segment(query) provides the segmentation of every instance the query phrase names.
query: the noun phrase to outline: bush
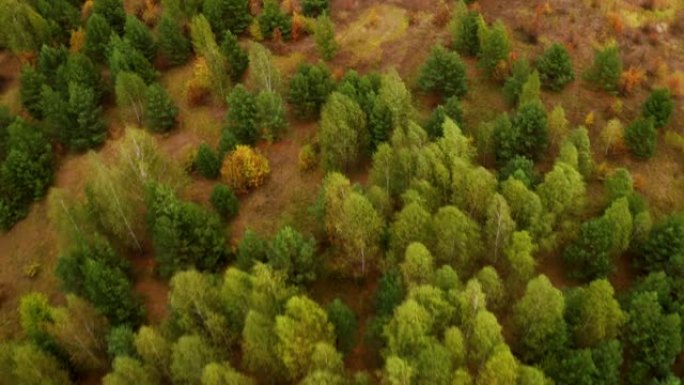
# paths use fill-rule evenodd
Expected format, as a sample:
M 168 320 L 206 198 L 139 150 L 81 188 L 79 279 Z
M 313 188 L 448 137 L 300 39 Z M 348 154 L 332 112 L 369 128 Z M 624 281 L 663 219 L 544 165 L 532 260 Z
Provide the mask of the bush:
M 270 171 L 268 160 L 258 152 L 250 147 L 242 145 L 238 145 L 234 151 L 229 154 L 224 160 L 221 169 L 221 174 L 224 181 L 235 191 L 239 193 L 247 192 L 249 189 L 258 187 L 263 184 Z
M 175 124 L 178 113 L 178 109 L 163 87 L 159 84 L 154 84 L 149 86 L 146 92 L 144 113 L 145 117 L 146 127 L 155 132 L 168 132 Z
M 596 52 L 593 64 L 585 74 L 585 79 L 597 85 L 607 91 L 613 93 L 617 92 L 619 85 L 620 77 L 622 73 L 622 60 L 620 56 L 618 45 L 611 45 L 600 51 Z
M 295 115 L 302 119 L 308 119 L 315 118 L 319 113 L 328 96 L 332 91 L 334 87 L 334 83 L 331 76 L 330 70 L 323 64 L 315 65 L 301 64 L 290 80 L 287 100 L 293 108 Z
M 306 143 L 300 150 L 298 157 L 298 166 L 301 171 L 311 171 L 317 166 L 318 162 L 318 157 L 312 145 Z
M 626 144 L 630 149 L 634 156 L 641 159 L 649 159 L 655 154 L 655 150 L 657 133 L 655 126 L 655 119 L 652 117 L 644 119 L 638 119 L 631 123 L 625 130 L 624 139 Z
M 197 171 L 204 177 L 208 179 L 215 179 L 218 177 L 220 170 L 221 162 L 216 153 L 212 150 L 210 146 L 203 142 L 198 148 L 195 164 Z
M 460 97 L 464 96 L 467 92 L 467 84 L 466 69 L 465 65 L 457 53 L 448 51 L 443 47 L 438 45 L 433 48 L 430 55 L 422 68 L 418 83 L 421 89 L 424 91 L 436 92 L 445 97 L 455 96 Z
M 674 108 L 675 104 L 670 92 L 668 88 L 660 88 L 652 91 L 648 99 L 642 104 L 642 114 L 644 118 L 654 117 L 654 126 L 657 128 L 663 128 L 669 121 Z
M 214 185 L 210 199 L 212 206 L 219 214 L 223 219 L 228 220 L 232 219 L 238 214 L 239 206 L 239 202 L 235 194 L 228 186 L 221 184 Z
M 330 9 L 329 0 L 302 0 L 301 4 L 303 15 L 310 17 L 316 17 L 324 13 L 329 13 Z
M 557 91 L 561 90 L 564 86 L 573 80 L 575 76 L 571 58 L 566 48 L 562 44 L 555 43 L 548 49 L 544 53 L 536 62 L 536 67 L 540 75 L 541 80 L 544 87 Z

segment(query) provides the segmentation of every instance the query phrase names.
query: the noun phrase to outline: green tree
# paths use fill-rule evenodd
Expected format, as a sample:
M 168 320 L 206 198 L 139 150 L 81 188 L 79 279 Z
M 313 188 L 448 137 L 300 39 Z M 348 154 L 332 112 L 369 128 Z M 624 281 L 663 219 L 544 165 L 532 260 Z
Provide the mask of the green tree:
M 124 30 L 124 38 L 130 42 L 132 46 L 143 54 L 148 61 L 153 62 L 156 56 L 157 46 L 148 27 L 136 17 L 132 15 L 127 15 Z
M 654 117 L 654 124 L 656 128 L 661 128 L 668 124 L 675 105 L 674 101 L 668 88 L 659 88 L 653 90 L 647 99 L 642 105 L 642 114 L 644 118 Z
M 223 363 L 211 363 L 204 367 L 202 372 L 201 383 L 203 385 L 252 385 L 254 384 L 253 380 L 232 368 L 228 362 Z
M 581 226 L 579 238 L 564 251 L 563 258 L 573 268 L 572 276 L 583 279 L 592 279 L 605 277 L 613 271 L 614 267 L 612 263 L 610 251 L 611 251 L 612 242 L 611 225 L 605 220 L 602 218 L 588 221 Z
M 303 0 L 301 4 L 303 14 L 310 17 L 316 17 L 322 14 L 330 12 L 330 7 L 329 0 Z
M 126 21 L 126 14 L 124 8 L 123 0 L 94 0 L 93 9 L 93 14 L 99 14 L 104 17 L 115 32 L 120 35 L 123 34 Z
M 578 158 L 578 170 L 587 181 L 592 175 L 594 168 L 594 163 L 592 155 L 588 131 L 584 126 L 580 126 L 569 133 L 567 140 L 574 145 L 577 150 Z
M 20 95 L 21 103 L 32 116 L 39 119 L 43 117 L 42 92 L 43 87 L 47 80 L 44 75 L 37 71 L 33 66 L 26 65 L 22 67 L 20 75 L 20 84 L 21 82 Z
M 605 90 L 612 93 L 616 93 L 618 89 L 620 77 L 622 73 L 623 66 L 619 48 L 616 44 L 612 44 L 596 52 L 592 66 L 584 74 L 585 79 Z
M 418 82 L 420 88 L 424 91 L 435 92 L 447 98 L 452 96 L 463 97 L 467 92 L 467 77 L 465 65 L 457 53 L 448 51 L 443 47 L 438 45 L 434 47 L 422 68 Z
M 640 159 L 649 159 L 655 155 L 657 132 L 655 126 L 655 119 L 652 117 L 642 119 L 638 119 L 629 124 L 625 130 L 624 137 L 626 143 L 633 155 Z
M 506 100 L 512 105 L 517 105 L 525 83 L 526 83 L 531 73 L 531 69 L 529 63 L 526 59 L 521 59 L 514 61 L 511 67 L 511 75 L 506 80 L 502 89 L 503 94 Z
M 193 17 L 190 24 L 190 32 L 192 44 L 196 54 L 203 57 L 207 66 L 208 72 L 208 85 L 215 97 L 221 102 L 225 99 L 225 95 L 229 85 L 228 63 L 226 59 L 223 55 L 216 41 L 215 35 L 209 22 L 203 13 Z M 214 0 L 208 0 L 205 5 L 209 2 Z
M 285 306 L 285 313 L 276 317 L 275 330 L 278 340 L 276 348 L 279 357 L 287 369 L 290 379 L 300 379 L 308 370 L 309 360 L 318 342 L 323 342 L 331 345 L 335 344 L 334 328 L 328 320 L 326 312 L 315 302 L 304 296 L 295 296 L 288 300 Z
M 172 348 L 172 354 L 170 370 L 175 383 L 190 384 L 195 384 L 200 383 L 204 367 L 218 359 L 217 354 L 211 346 L 199 336 L 187 335 L 179 338 Z
M 627 375 L 630 384 L 642 384 L 657 378 L 663 378 L 669 374 L 671 366 L 681 348 L 681 322 L 678 314 L 665 314 L 658 301 L 658 295 L 654 292 L 641 292 L 634 295 L 630 302 L 628 313 L 628 319 L 625 329 L 625 339 L 626 349 L 633 361 Z
M 107 352 L 110 358 L 114 358 L 119 356 L 136 357 L 135 344 L 134 346 L 135 335 L 132 328 L 127 325 L 123 325 L 111 328 L 106 338 L 107 342 Z
M 515 359 L 508 346 L 502 343 L 495 348 L 491 356 L 487 361 L 479 374 L 476 384 L 479 385 L 512 385 L 517 384 L 518 374 L 518 364 Z
M 563 162 L 556 162 L 552 170 L 545 175 L 544 180 L 537 188 L 537 192 L 542 203 L 546 210 L 555 216 L 557 220 L 578 214 L 584 206 L 584 200 L 586 188 L 585 184 L 580 174 L 571 166 Z
M 243 85 L 239 84 L 233 88 L 228 97 L 228 102 L 229 108 L 224 121 L 224 129 L 232 131 L 239 142 L 245 144 L 255 144 L 259 137 L 259 130 L 256 119 L 257 107 L 255 96 L 247 91 Z
M 490 200 L 486 212 L 486 220 L 484 230 L 486 242 L 488 249 L 493 255 L 491 258 L 495 264 L 498 261 L 498 257 L 506 247 L 510 241 L 513 233 L 516 229 L 516 225 L 511 216 L 510 208 L 504 197 L 499 194 L 494 194 Z
M 113 33 L 109 41 L 108 52 L 108 62 L 113 81 L 116 81 L 116 77 L 123 72 L 132 72 L 136 73 L 148 84 L 152 83 L 158 76 L 157 72 L 141 52 L 134 48 L 127 39 L 122 39 Z
M 71 83 L 69 86 L 68 112 L 71 116 L 72 127 L 60 127 L 60 138 L 63 143 L 67 144 L 70 149 L 77 151 L 81 151 L 98 146 L 104 142 L 107 134 L 107 129 L 102 118 L 102 108 L 98 105 L 97 98 L 93 90 L 76 83 Z
M 13 350 L 12 355 L 12 377 L 17 385 L 37 385 L 41 384 L 60 385 L 71 385 L 72 383 L 69 378 L 68 372 L 60 367 L 59 361 L 49 354 L 44 352 L 34 345 L 29 343 L 16 346 Z
M 675 214 L 669 216 L 654 226 L 645 242 L 638 246 L 638 258 L 636 262 L 637 267 L 650 272 L 661 270 L 665 270 L 668 264 L 672 262 L 673 257 L 684 252 L 684 219 L 681 215 Z
M 367 152 L 370 145 L 370 137 L 366 125 L 364 113 L 354 100 L 342 94 L 334 92 L 330 96 L 321 113 L 321 125 L 319 135 L 319 139 L 321 150 L 321 156 L 324 168 L 329 171 L 349 169 L 360 157 Z
M 313 30 L 315 43 L 320 56 L 325 60 L 330 61 L 335 55 L 338 49 L 338 45 L 335 38 L 334 24 L 326 12 L 316 18 Z
M 112 33 L 112 29 L 106 18 L 102 14 L 95 13 L 89 17 L 86 24 L 84 48 L 85 53 L 95 61 L 102 64 L 107 58 L 107 52 L 108 46 Z
M 361 275 L 365 275 L 368 268 L 372 268 L 377 262 L 378 247 L 383 227 L 382 221 L 370 202 L 365 196 L 355 192 L 352 192 L 343 199 L 336 235 L 339 239 L 345 253 L 343 259 L 346 265 L 350 267 L 360 265 Z
M 396 306 L 400 304 L 404 297 L 405 291 L 400 272 L 396 269 L 390 269 L 381 276 L 378 285 L 378 289 L 375 296 L 376 307 L 377 313 L 381 316 L 390 316 Z
M 24 295 L 20 298 L 18 310 L 20 324 L 23 331 L 26 335 L 31 343 L 42 351 L 51 354 L 55 354 L 59 355 L 61 353 L 55 340 L 47 331 L 48 326 L 54 322 L 54 310 L 50 305 L 47 298 L 44 294 L 37 292 L 33 292 Z
M 275 65 L 271 52 L 267 48 L 260 44 L 255 42 L 251 42 L 248 54 L 248 60 L 250 69 L 248 75 L 247 84 L 249 84 L 251 89 L 259 91 L 277 92 L 281 92 L 281 73 Z
M 178 109 L 175 104 L 161 84 L 155 83 L 148 87 L 145 94 L 144 117 L 146 127 L 155 132 L 166 132 L 173 128 L 176 122 L 176 118 L 178 114 Z
M 506 182 L 509 178 L 513 178 L 523 183 L 526 187 L 530 188 L 536 185 L 539 181 L 539 177 L 534 167 L 534 162 L 525 156 L 515 156 L 508 161 L 498 172 L 498 177 L 499 181 Z
M 334 327 L 337 338 L 337 346 L 344 354 L 349 354 L 356 343 L 357 323 L 356 315 L 354 313 L 343 301 L 337 298 L 327 305 L 327 312 L 328 318 Z
M 191 53 L 191 45 L 189 39 L 184 35 L 182 30 L 173 18 L 169 14 L 165 12 L 160 19 L 158 26 L 158 44 L 161 52 L 171 65 L 180 65 L 186 63 Z
M 418 354 L 416 362 L 417 370 L 417 381 L 422 384 L 451 385 L 451 378 L 453 369 L 448 350 L 438 342 L 432 341 L 422 350 Z
M 145 365 L 147 372 L 163 378 L 169 380 L 171 379 L 170 367 L 172 356 L 172 348 L 171 344 L 159 331 L 152 327 L 148 326 L 142 326 L 137 333 L 134 342 L 137 353 Z
M 289 226 L 285 226 L 276 234 L 271 243 L 268 254 L 269 263 L 275 270 L 281 270 L 288 276 L 289 280 L 296 284 L 304 284 L 309 283 L 316 278 L 316 260 L 314 255 L 315 249 L 315 242 L 313 238 L 306 238 L 300 233 Z
M 545 87 L 555 91 L 560 91 L 569 83 L 574 80 L 575 77 L 572 60 L 566 48 L 562 45 L 558 43 L 554 43 L 538 58 L 535 64 L 540 76 L 541 81 Z
M 295 115 L 302 119 L 310 119 L 317 116 L 321 108 L 325 103 L 329 94 L 333 91 L 334 85 L 329 69 L 323 64 L 315 65 L 301 64 L 290 79 L 287 100 L 293 108 Z
M 245 323 L 242 334 L 243 365 L 249 370 L 256 373 L 263 373 L 265 378 L 280 379 L 286 377 L 285 373 L 286 369 L 277 352 L 279 340 L 274 327 L 274 321 L 257 311 L 250 310 L 245 319 Z
M 254 231 L 248 228 L 245 232 L 237 247 L 237 266 L 244 271 L 249 271 L 256 262 L 266 262 L 267 258 L 268 246 L 267 242 Z
M 257 94 L 256 99 L 257 119 L 258 125 L 263 131 L 263 136 L 267 139 L 271 141 L 279 139 L 288 125 L 284 103 L 282 98 L 278 93 L 269 91 L 262 91 Z
M 479 58 L 478 64 L 485 72 L 489 77 L 502 78 L 507 68 L 507 62 L 511 48 L 511 45 L 505 25 L 501 21 L 497 21 L 493 25 L 487 32 L 482 40 L 482 45 L 478 54 Z
M 226 30 L 220 47 L 223 55 L 227 58 L 228 66 L 228 70 L 230 77 L 233 82 L 238 82 L 243 76 L 249 65 L 249 60 L 247 52 L 239 45 L 237 36 L 229 30 Z
M 162 5 L 164 10 L 166 10 L 172 18 L 179 22 L 185 21 L 191 18 L 196 14 L 202 11 L 204 0 L 161 0 Z
M 117 77 L 115 85 L 115 90 L 117 105 L 123 108 L 128 108 L 132 110 L 138 124 L 141 125 L 143 121 L 145 100 L 147 90 L 147 86 L 143 80 L 138 74 L 130 72 L 122 72 Z
M 113 366 L 113 370 L 103 378 L 103 385 L 125 385 L 134 383 L 140 385 L 157 385 L 159 381 L 156 375 L 145 367 L 137 360 L 133 358 L 125 356 L 119 356 L 114 359 Z
M 409 244 L 406 250 L 404 260 L 400 265 L 400 269 L 402 273 L 404 283 L 409 287 L 413 287 L 428 284 L 433 281 L 435 270 L 433 258 L 430 252 L 423 244 L 416 242 Z
M 494 314 L 486 310 L 479 310 L 472 321 L 472 329 L 468 335 L 469 356 L 468 357 L 471 363 L 476 367 L 480 368 L 492 354 L 495 348 L 500 344 L 504 342 L 502 332 L 502 328 Z
M 481 233 L 479 224 L 470 218 L 460 210 L 453 206 L 444 206 L 438 210 L 432 220 L 432 226 L 434 233 L 435 245 L 434 243 L 435 257 L 441 263 L 446 263 L 456 266 L 460 271 L 468 268 L 474 264 L 482 251 L 482 246 Z M 416 231 L 419 227 L 415 227 Z
M 219 175 L 221 165 L 221 161 L 215 151 L 210 146 L 203 142 L 198 148 L 195 163 L 197 171 L 204 177 L 208 179 L 216 179 Z
M 614 296 L 614 290 L 609 281 L 602 279 L 591 282 L 587 287 L 580 288 L 570 293 L 567 298 L 568 306 L 566 312 L 569 325 L 578 346 L 583 347 L 593 347 L 604 341 L 611 340 L 617 337 L 620 332 L 622 326 L 627 319 Z
M 518 334 L 521 356 L 527 360 L 538 360 L 562 347 L 565 341 L 566 326 L 563 316 L 565 307 L 565 303 L 562 293 L 552 285 L 546 276 L 541 275 L 529 281 L 524 296 L 514 305 L 513 321 Z
M 455 48 L 464 55 L 475 56 L 480 52 L 481 42 L 480 35 L 484 21 L 481 15 L 476 11 L 463 11 L 459 12 L 454 12 L 454 20 L 451 25 L 451 33 Z
M 278 29 L 285 40 L 289 40 L 292 32 L 291 18 L 289 17 L 281 10 L 279 1 L 273 0 L 264 0 L 262 10 L 257 19 L 258 24 L 264 37 L 271 38 L 275 30 Z
M 419 242 L 425 244 L 429 244 L 432 236 L 431 214 L 416 201 L 407 205 L 397 214 L 394 222 L 392 223 L 390 231 L 390 248 L 396 255 L 400 255 L 404 253 L 407 246 L 413 242 Z
M 452 96 L 447 99 L 445 105 L 438 105 L 432 113 L 425 125 L 425 130 L 431 138 L 438 138 L 443 136 L 443 126 L 447 118 L 451 119 L 454 123 L 459 124 L 462 120 L 463 113 L 459 101 L 457 97 Z
M 85 280 L 83 284 L 86 298 L 94 304 L 97 309 L 109 319 L 111 323 L 115 325 L 127 323 L 136 326 L 141 319 L 143 314 L 138 301 L 132 294 L 132 286 L 127 276 L 120 270 L 107 265 L 100 261 L 95 259 L 86 259 L 83 271 Z
M 408 299 L 395 309 L 392 318 L 385 326 L 383 332 L 387 342 L 388 353 L 406 357 L 410 357 L 415 356 L 415 353 L 421 350 L 429 340 L 428 334 L 432 327 L 433 323 L 432 318 L 425 308 L 412 299 Z
M 533 254 L 535 248 L 529 233 L 525 231 L 518 231 L 512 234 L 511 242 L 505 250 L 509 272 L 509 279 L 517 286 L 528 282 L 535 272 L 536 263 Z
M 233 219 L 238 214 L 239 208 L 239 202 L 234 192 L 227 186 L 223 184 L 216 184 L 212 190 L 212 193 L 210 197 L 210 202 L 212 206 L 219 214 L 223 218 L 227 220 Z
M 608 202 L 612 202 L 620 198 L 632 196 L 634 189 L 634 182 L 630 173 L 626 168 L 617 168 L 604 180 L 604 190 Z
M 8 47 L 14 54 L 38 50 L 44 43 L 48 42 L 50 34 L 48 21 L 33 8 L 30 3 L 14 0 L 7 0 L 0 3 L 0 44 L 4 47 Z
M 206 17 L 215 33 L 221 35 L 227 30 L 237 35 L 241 33 L 248 27 L 251 20 L 251 16 L 249 10 L 249 0 L 204 0 L 203 7 L 203 13 Z

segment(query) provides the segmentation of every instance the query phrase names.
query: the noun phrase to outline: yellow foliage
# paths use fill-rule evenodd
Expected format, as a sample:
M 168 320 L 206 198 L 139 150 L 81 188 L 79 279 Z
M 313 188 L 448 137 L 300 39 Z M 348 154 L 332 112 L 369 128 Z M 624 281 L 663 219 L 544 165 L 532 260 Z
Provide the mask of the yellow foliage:
M 263 41 L 264 39 L 259 23 L 255 20 L 249 27 L 249 32 L 251 37 L 256 41 Z
M 270 169 L 268 161 L 262 154 L 248 146 L 242 145 L 238 145 L 235 150 L 226 156 L 221 168 L 221 175 L 225 183 L 239 193 L 244 193 L 253 188 L 259 187 L 265 182 L 266 178 L 270 173 Z
M 622 92 L 626 94 L 631 94 L 635 89 L 643 84 L 645 80 L 645 71 L 636 67 L 632 66 L 629 69 L 623 72 L 620 77 L 620 87 Z
M 307 144 L 301 148 L 298 158 L 298 164 L 300 171 L 305 172 L 310 171 L 315 168 L 318 162 L 316 153 L 311 145 Z
M 203 57 L 198 57 L 195 62 L 193 68 L 193 74 L 191 79 L 186 83 L 186 98 L 188 105 L 193 106 L 201 105 L 210 94 L 211 78 L 209 68 L 206 61 Z
M 69 49 L 71 53 L 75 53 L 79 52 L 83 48 L 85 41 L 85 33 L 84 28 L 80 27 L 77 29 L 72 31 L 70 38 L 70 49 Z
M 594 125 L 595 121 L 595 115 L 594 111 L 590 111 L 585 118 L 584 125 L 588 127 L 592 127 Z

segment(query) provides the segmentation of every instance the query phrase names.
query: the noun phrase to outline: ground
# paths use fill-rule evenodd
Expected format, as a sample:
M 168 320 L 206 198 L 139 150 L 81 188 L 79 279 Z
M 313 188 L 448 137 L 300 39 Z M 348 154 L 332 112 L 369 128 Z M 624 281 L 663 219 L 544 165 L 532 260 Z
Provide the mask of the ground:
M 621 120 L 627 122 L 638 115 L 640 102 L 648 95 L 648 85 L 667 85 L 680 92 L 684 85 L 683 74 L 674 70 L 684 68 L 684 4 L 680 1 L 665 1 L 667 8 L 645 11 L 638 0 L 613 1 L 557 0 L 547 2 L 523 0 L 481 0 L 477 5 L 488 21 L 503 20 L 514 38 L 514 51 L 517 56 L 535 57 L 551 42 L 560 42 L 568 46 L 575 63 L 577 78 L 563 93 L 543 92 L 543 100 L 548 109 L 562 103 L 573 126 L 584 123 L 588 114 L 594 113 L 593 123 L 588 125 L 592 141 L 596 143 L 605 122 L 614 116 L 616 97 L 588 88 L 580 74 L 590 65 L 595 48 L 613 38 L 621 44 L 626 68 L 633 66 L 645 70 L 647 83 L 622 100 Z M 449 11 L 440 0 L 393 0 L 387 1 L 333 0 L 333 11 L 340 51 L 330 65 L 337 78 L 350 66 L 364 72 L 396 68 L 410 87 L 414 87 L 418 70 L 433 44 L 451 42 L 443 13 Z M 272 174 L 264 186 L 241 197 L 240 214 L 230 225 L 230 241 L 233 246 L 248 227 L 265 234 L 272 234 L 284 223 L 300 225 L 316 195 L 323 176 L 322 170 L 300 173 L 297 163 L 300 148 L 314 139 L 317 124 L 290 119 L 290 129 L 283 139 L 275 143 L 261 142 L 257 148 L 269 158 Z M 62 300 L 53 271 L 58 254 L 56 237 L 47 216 L 47 204 L 45 200 L 33 204 L 27 218 L 0 237 L 0 340 L 19 332 L 16 308 L 20 295 L 34 290 L 45 292 L 56 304 Z M 637 187 L 646 197 L 654 213 L 660 215 L 684 208 L 684 151 L 668 144 L 660 133 L 656 157 L 648 162 L 635 161 L 625 152 L 607 156 L 594 144 L 593 149 L 596 164 L 605 163 L 604 168 L 627 167 L 637 179 Z M 192 71 L 191 64 L 164 72 L 161 81 L 180 106 L 179 126 L 171 134 L 157 137 L 161 148 L 171 157 L 187 163 L 200 142 L 216 145 L 225 108 L 220 104 L 191 109 L 185 102 L 184 86 Z M 377 368 L 377 353 L 363 343 L 366 320 L 373 315 L 371 297 L 377 287 L 377 276 L 373 275 L 361 283 L 345 280 L 319 280 L 312 287 L 312 296 L 324 304 L 339 295 L 358 313 L 360 327 L 358 345 L 345 362 L 351 369 L 358 370 Z M 478 72 L 474 59 L 466 59 L 471 90 L 464 100 L 464 130 L 473 135 L 481 120 L 490 119 L 508 108 L 500 93 L 500 85 L 484 79 Z M 168 285 L 154 276 L 154 261 L 148 256 L 133 259 L 137 290 L 144 298 L 150 321 L 157 322 L 165 317 Z M 20 110 L 18 75 L 20 62 L 6 52 L 0 55 L 0 102 L 15 111 Z M 301 61 L 314 62 L 318 61 L 311 37 L 283 46 L 267 43 L 277 55 L 276 62 L 283 72 L 291 73 Z M 81 155 L 61 156 L 54 186 L 79 194 L 87 175 L 85 157 Z M 567 277 L 559 255 L 540 256 L 539 271 L 545 273 L 559 288 L 575 285 Z M 112 107 L 107 110 L 106 118 L 110 128 L 110 140 L 99 150 L 105 157 L 112 152 L 125 127 L 122 111 Z M 623 292 L 629 288 L 634 274 L 628 256 L 617 261 L 617 272 L 610 278 L 618 291 Z M 194 176 L 184 197 L 206 205 L 214 183 Z M 419 116 L 424 116 L 435 104 L 435 99 L 418 94 L 415 102 Z M 680 102 L 668 130 L 684 135 L 678 123 L 684 121 L 684 104 Z M 590 198 L 600 203 L 600 177 L 589 182 Z M 352 175 L 353 181 L 364 183 L 367 175 L 363 168 Z M 539 166 L 544 171 L 552 164 L 555 150 Z M 593 204 L 593 215 L 601 209 L 600 204 Z

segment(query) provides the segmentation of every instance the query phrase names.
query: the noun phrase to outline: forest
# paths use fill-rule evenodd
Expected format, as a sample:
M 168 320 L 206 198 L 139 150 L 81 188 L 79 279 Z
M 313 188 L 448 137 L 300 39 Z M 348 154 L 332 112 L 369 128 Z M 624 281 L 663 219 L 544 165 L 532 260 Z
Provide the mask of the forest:
M 0 0 L 0 385 L 682 385 L 684 367 L 684 1 L 673 0 Z

